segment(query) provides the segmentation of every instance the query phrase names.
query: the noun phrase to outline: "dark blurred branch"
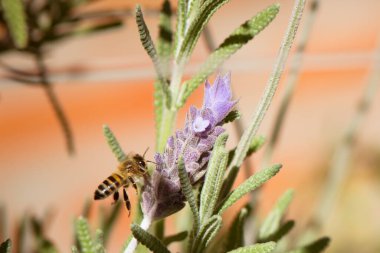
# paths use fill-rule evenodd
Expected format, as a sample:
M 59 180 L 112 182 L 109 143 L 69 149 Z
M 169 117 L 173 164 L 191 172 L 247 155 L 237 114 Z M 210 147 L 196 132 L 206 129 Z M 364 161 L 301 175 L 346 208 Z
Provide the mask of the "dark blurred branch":
M 67 150 L 69 154 L 74 154 L 75 150 L 72 131 L 70 127 L 69 123 L 54 91 L 51 83 L 49 82 L 47 69 L 44 62 L 43 55 L 40 49 L 37 49 L 35 55 L 35 59 L 39 73 L 41 83 L 50 102 L 53 108 L 55 114 L 59 122 L 65 137 Z

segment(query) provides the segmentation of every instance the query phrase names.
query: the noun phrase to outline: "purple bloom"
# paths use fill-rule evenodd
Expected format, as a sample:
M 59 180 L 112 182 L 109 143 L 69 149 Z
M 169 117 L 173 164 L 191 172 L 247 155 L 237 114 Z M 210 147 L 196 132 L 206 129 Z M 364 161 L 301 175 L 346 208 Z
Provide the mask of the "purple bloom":
M 205 95 L 202 108 L 198 109 L 192 106 L 187 115 L 184 129 L 176 131 L 175 135 L 170 137 L 167 142 L 165 150 L 163 154 L 157 153 L 155 157 L 156 164 L 156 169 L 151 178 L 143 187 L 142 201 L 142 209 L 144 214 L 154 219 L 158 219 L 163 218 L 176 212 L 183 208 L 185 204 L 185 198 L 182 193 L 178 173 L 178 160 L 181 155 L 184 159 L 185 167 L 190 179 L 191 184 L 195 184 L 204 176 L 213 146 L 217 137 L 225 131 L 221 125 L 222 121 L 232 109 L 236 102 L 231 100 L 232 96 L 230 88 L 230 74 L 223 77 L 218 76 L 212 86 L 206 81 L 205 86 Z

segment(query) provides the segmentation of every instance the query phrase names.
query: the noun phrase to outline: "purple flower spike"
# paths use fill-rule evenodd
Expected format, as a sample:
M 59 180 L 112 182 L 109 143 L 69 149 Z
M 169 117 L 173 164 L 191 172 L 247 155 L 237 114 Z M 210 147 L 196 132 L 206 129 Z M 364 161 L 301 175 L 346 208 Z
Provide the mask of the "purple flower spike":
M 178 172 L 178 160 L 182 156 L 184 160 L 186 170 L 192 185 L 196 184 L 205 175 L 207 166 L 211 153 L 213 147 L 218 136 L 225 131 L 220 124 L 227 115 L 232 109 L 236 102 L 231 100 L 232 96 L 230 88 L 230 75 L 228 74 L 223 77 L 218 76 L 212 86 L 206 81 L 204 102 L 202 108 L 198 109 L 192 106 L 187 114 L 185 125 L 184 129 L 176 131 L 175 135 L 170 137 L 167 142 L 165 150 L 163 154 L 157 153 L 155 157 L 156 169 L 149 181 L 144 184 L 142 196 L 142 209 L 144 214 L 152 219 L 160 219 L 170 215 L 178 211 L 184 207 L 185 198 L 182 192 Z

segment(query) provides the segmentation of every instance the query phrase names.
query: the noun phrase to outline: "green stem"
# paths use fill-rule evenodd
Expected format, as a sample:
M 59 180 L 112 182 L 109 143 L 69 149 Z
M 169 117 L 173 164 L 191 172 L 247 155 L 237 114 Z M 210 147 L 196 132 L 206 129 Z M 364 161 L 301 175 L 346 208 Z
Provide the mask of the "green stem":
M 157 141 L 156 152 L 163 153 L 166 145 L 167 139 L 172 135 L 174 128 L 177 114 L 177 110 L 168 109 L 168 108 L 164 106 L 163 108 L 162 115 L 160 130 L 157 137 Z
M 274 96 L 276 90 L 281 76 L 295 36 L 302 14 L 305 3 L 306 0 L 296 0 L 291 17 L 290 21 L 288 25 L 286 33 L 281 44 L 280 51 L 275 64 L 271 75 L 266 86 L 264 93 L 262 96 L 255 114 L 250 124 L 244 133 L 237 147 L 235 155 L 231 163 L 230 168 L 231 169 L 230 173 L 237 173 L 233 171 L 238 169 L 244 160 L 245 157 L 250 145 L 250 142 L 257 132 Z
M 303 29 L 301 33 L 298 45 L 295 51 L 295 54 L 290 65 L 289 75 L 287 81 L 285 85 L 285 89 L 284 94 L 280 103 L 280 108 L 277 114 L 273 125 L 273 129 L 270 135 L 269 141 L 265 151 L 262 164 L 262 168 L 269 166 L 273 155 L 274 150 L 278 142 L 280 132 L 283 126 L 284 122 L 290 103 L 292 99 L 297 82 L 298 82 L 303 58 L 302 56 L 305 49 L 310 36 L 317 12 L 319 4 L 319 0 L 313 0 L 309 5 L 310 13 L 306 16 Z

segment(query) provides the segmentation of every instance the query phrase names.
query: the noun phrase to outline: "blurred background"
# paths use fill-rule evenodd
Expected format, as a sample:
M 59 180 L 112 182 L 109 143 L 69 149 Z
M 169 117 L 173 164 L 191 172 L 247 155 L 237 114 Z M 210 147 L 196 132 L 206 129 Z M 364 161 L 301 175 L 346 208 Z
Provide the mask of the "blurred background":
M 81 214 L 85 199 L 91 199 L 98 184 L 116 168 L 117 163 L 102 134 L 102 124 L 108 124 L 125 150 L 141 153 L 150 146 L 147 157 L 153 160 L 155 139 L 153 103 L 154 68 L 140 43 L 133 15 L 134 6 L 140 2 L 145 12 L 145 19 L 154 39 L 157 35 L 159 2 L 151 1 L 102 0 L 89 2 L 78 9 L 78 13 L 116 10 L 122 24 L 103 31 L 64 38 L 48 45 L 44 58 L 55 93 L 71 127 L 75 148 L 73 156 L 68 154 L 62 130 L 44 90 L 33 83 L 26 84 L 9 78 L 9 66 L 36 73 L 36 64 L 31 56 L 12 50 L 2 50 L 0 58 L 0 202 L 6 215 L 5 228 L 0 241 L 15 234 L 15 225 L 27 213 L 40 218 L 50 216 L 46 233 L 62 252 L 68 252 L 72 243 L 73 219 Z M 380 2 L 376 0 L 321 0 L 302 58 L 301 73 L 272 160 L 283 165 L 283 170 L 265 186 L 258 213 L 265 216 L 277 197 L 288 188 L 295 188 L 295 198 L 287 215 L 297 221 L 297 230 L 302 230 L 317 208 L 333 154 L 341 140 L 345 129 L 354 115 L 359 101 L 371 77 L 379 45 L 380 25 L 379 18 Z M 380 91 L 374 94 L 373 102 L 358 129 L 358 133 L 346 171 L 346 177 L 339 190 L 339 196 L 325 220 L 323 233 L 333 238 L 327 252 L 380 252 L 380 218 Z M 266 29 L 225 63 L 221 71 L 231 71 L 233 92 L 239 100 L 238 108 L 242 113 L 241 121 L 244 127 L 251 118 L 272 69 L 294 2 L 289 0 L 277 0 L 281 5 L 280 13 Z M 274 2 L 266 1 L 233 0 L 217 12 L 210 22 L 208 28 L 214 42 L 218 45 L 241 23 Z M 117 252 L 128 236 L 130 219 L 124 209 L 110 240 L 109 252 Z M 289 63 L 273 103 L 259 131 L 261 135 L 267 136 L 271 131 L 288 76 Z M 206 41 L 201 36 L 185 76 L 190 77 L 209 54 Z M 201 86 L 188 102 L 201 107 L 203 90 Z M 107 200 L 93 204 L 91 215 L 95 220 L 99 206 L 108 207 L 112 201 Z M 232 148 L 237 142 L 235 130 L 231 124 L 228 129 L 232 137 L 227 145 Z M 263 150 L 250 159 L 254 167 L 260 166 Z M 177 119 L 178 127 L 183 127 L 186 106 Z M 137 206 L 135 196 L 131 190 L 132 205 Z M 306 7 L 303 19 L 310 15 L 310 8 Z M 244 177 L 243 169 L 239 176 L 241 181 Z M 305 25 L 302 21 L 299 34 Z M 297 47 L 299 35 L 293 48 Z M 293 52 L 288 62 L 292 62 Z

